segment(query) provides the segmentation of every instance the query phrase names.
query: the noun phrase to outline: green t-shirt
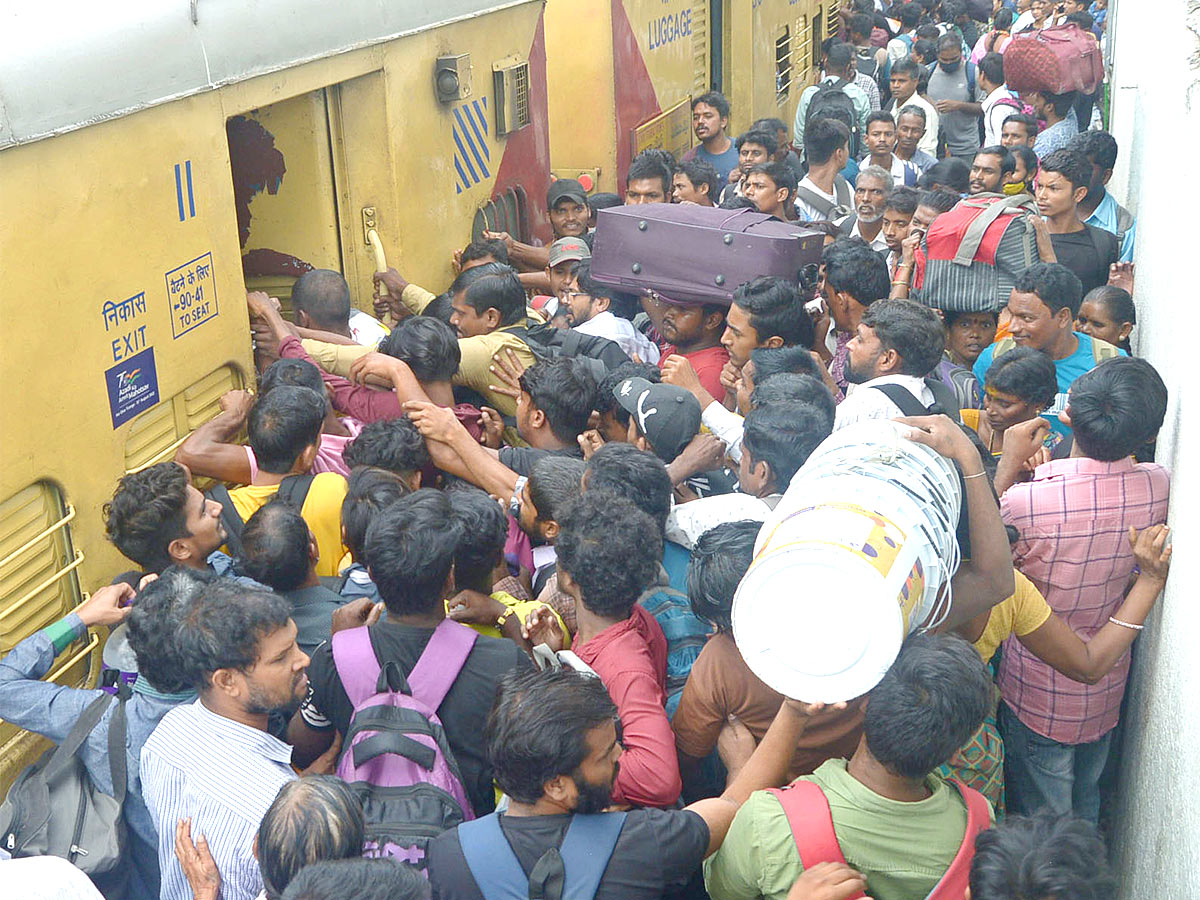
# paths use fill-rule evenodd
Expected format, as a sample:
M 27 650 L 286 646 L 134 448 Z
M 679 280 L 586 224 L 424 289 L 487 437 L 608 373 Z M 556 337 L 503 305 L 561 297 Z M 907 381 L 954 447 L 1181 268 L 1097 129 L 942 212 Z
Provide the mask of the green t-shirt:
M 926 897 L 945 872 L 961 846 L 967 823 L 967 810 L 958 790 L 932 773 L 926 780 L 932 796 L 919 802 L 894 801 L 876 794 L 848 774 L 846 759 L 827 760 L 810 776 L 802 776 L 822 787 L 831 809 L 836 837 L 848 864 L 867 876 L 867 894 L 875 900 L 911 900 Z M 774 795 L 759 790 L 739 810 L 720 850 L 705 862 L 705 881 L 710 896 L 724 900 L 784 900 L 803 868 L 784 810 Z

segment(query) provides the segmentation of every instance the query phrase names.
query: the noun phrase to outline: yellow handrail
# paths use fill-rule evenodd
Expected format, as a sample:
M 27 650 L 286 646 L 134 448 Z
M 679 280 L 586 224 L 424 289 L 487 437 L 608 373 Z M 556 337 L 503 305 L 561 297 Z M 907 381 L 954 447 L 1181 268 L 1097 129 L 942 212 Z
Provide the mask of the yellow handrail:
M 46 528 L 0 561 L 0 570 L 6 566 L 37 543 L 72 521 L 76 514 L 76 510 L 72 505 L 68 505 L 64 517 Z

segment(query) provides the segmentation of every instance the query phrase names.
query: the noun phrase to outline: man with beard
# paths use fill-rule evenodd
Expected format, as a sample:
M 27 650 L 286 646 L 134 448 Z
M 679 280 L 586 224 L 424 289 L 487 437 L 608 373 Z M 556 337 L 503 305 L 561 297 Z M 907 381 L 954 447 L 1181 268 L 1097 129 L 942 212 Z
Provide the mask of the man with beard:
M 910 414 L 891 399 L 884 387 L 895 385 L 906 391 L 925 409 L 932 407 L 936 399 L 924 378 L 940 363 L 945 345 L 945 333 L 939 316 L 929 308 L 910 300 L 888 299 L 871 304 L 864 313 L 848 346 L 847 379 L 855 386 L 837 409 L 834 430 L 865 419 L 892 418 Z
M 722 370 L 729 359 L 729 353 L 720 341 L 725 331 L 728 302 L 707 304 L 679 303 L 661 295 L 643 300 L 643 307 L 653 304 L 656 308 L 652 320 L 661 315 L 660 334 L 670 343 L 661 351 L 660 368 L 670 356 L 677 355 L 687 358 L 706 391 L 719 402 L 723 401 L 725 390 L 720 378 Z
M 889 248 L 882 234 L 882 220 L 888 197 L 892 189 L 892 177 L 888 170 L 870 164 L 862 169 L 857 178 L 854 198 L 855 213 L 838 223 L 845 235 L 861 239 L 877 252 L 886 254 Z
M 568 320 L 570 327 L 582 333 L 606 338 L 615 342 L 631 357 L 636 356 L 645 362 L 658 363 L 660 356 L 659 348 L 632 325 L 632 320 L 638 310 L 637 296 L 600 284 L 591 277 L 589 260 L 579 264 L 572 285 L 568 287 L 564 294 L 568 310 Z
M 730 113 L 730 105 L 725 96 L 716 91 L 708 91 L 692 101 L 692 113 L 693 129 L 700 143 L 682 156 L 679 162 L 687 162 L 695 159 L 709 164 L 718 172 L 720 186 L 724 186 L 728 182 L 730 174 L 738 164 L 739 154 L 726 132 Z
M 1016 159 L 1002 146 L 996 145 L 982 148 L 976 153 L 969 173 L 968 190 L 970 195 L 985 194 L 1000 194 L 1007 179 L 1016 169 Z
M 782 781 L 795 746 L 817 706 L 786 700 L 765 736 L 720 797 L 698 801 L 681 810 L 638 809 L 604 814 L 624 763 L 620 734 L 629 732 L 601 681 L 571 670 L 505 677 L 488 723 L 486 736 L 500 787 L 511 800 L 506 813 L 466 823 L 438 837 L 430 846 L 428 870 L 434 897 L 443 900 L 480 900 L 508 889 L 523 897 L 534 883 L 563 878 L 564 860 L 549 851 L 569 848 L 580 835 L 563 838 L 579 817 L 580 827 L 599 827 L 601 834 L 586 844 L 585 853 L 600 855 L 601 869 L 593 896 L 598 900 L 654 900 L 682 889 L 702 861 L 720 846 L 737 810 L 754 790 L 770 787 Z
M 141 791 L 157 832 L 162 900 L 190 900 L 193 894 L 175 853 L 175 824 L 187 818 L 194 833 L 202 834 L 222 876 L 222 896 L 228 900 L 254 900 L 264 885 L 252 850 L 261 819 L 283 784 L 298 777 L 291 767 L 292 748 L 266 731 L 270 713 L 295 706 L 306 690 L 309 659 L 296 643 L 297 632 L 287 600 L 267 590 L 224 579 L 182 599 L 174 613 L 177 619 L 173 632 L 181 682 L 195 687 L 200 699 L 167 712 L 143 746 L 140 758 Z M 331 771 L 337 748 L 324 755 L 314 754 L 313 774 Z

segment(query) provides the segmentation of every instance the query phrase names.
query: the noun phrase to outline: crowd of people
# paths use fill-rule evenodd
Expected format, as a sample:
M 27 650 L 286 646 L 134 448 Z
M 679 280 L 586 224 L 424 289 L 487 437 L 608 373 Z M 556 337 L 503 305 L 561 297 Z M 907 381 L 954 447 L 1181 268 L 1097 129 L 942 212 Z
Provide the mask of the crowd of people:
M 692 101 L 695 147 L 678 161 L 655 149 L 633 158 L 622 198 L 560 178 L 544 198 L 554 239 L 546 246 L 487 231 L 454 256 L 455 279 L 441 294 L 407 281 L 396 268 L 375 273 L 374 318 L 355 307 L 340 273 L 316 269 L 299 276 L 286 303 L 256 291 L 246 297 L 258 368 L 256 389 L 230 392 L 169 460 L 122 477 L 103 512 L 109 539 L 134 567 L 0 659 L 0 718 L 70 746 L 97 792 L 123 797 L 121 858 L 96 871 L 30 852 L 0 863 L 4 895 L 192 900 L 557 897 L 836 900 L 854 897 L 1038 900 L 1116 896 L 1101 831 L 1131 653 L 1169 573 L 1168 472 L 1152 460 L 1168 391 L 1151 364 L 1135 356 L 1134 219 L 1106 189 L 1118 153 L 1094 95 L 1010 92 L 1003 54 L 1021 34 L 1066 22 L 1104 39 L 1105 2 L 997 1 L 984 22 L 964 0 L 856 1 L 843 8 L 840 34 L 821 45 L 821 74 L 800 98 L 794 123 L 764 117 L 734 138 L 729 101 L 712 91 Z M 912 634 L 872 691 L 836 704 L 786 697 L 756 677 L 739 651 L 731 610 L 762 526 L 816 447 L 839 428 L 892 418 L 957 468 L 964 498 L 950 613 L 937 628 Z M 613 288 L 592 265 L 593 240 L 609 206 L 670 202 L 756 211 L 825 236 L 819 263 L 790 277 L 762 276 L 700 303 Z M 932 305 L 930 247 L 940 217 L 999 198 L 1019 198 L 1034 255 L 995 296 L 944 309 Z M 116 698 L 99 713 L 101 693 L 41 681 L 61 652 L 89 630 L 108 628 L 129 647 Z

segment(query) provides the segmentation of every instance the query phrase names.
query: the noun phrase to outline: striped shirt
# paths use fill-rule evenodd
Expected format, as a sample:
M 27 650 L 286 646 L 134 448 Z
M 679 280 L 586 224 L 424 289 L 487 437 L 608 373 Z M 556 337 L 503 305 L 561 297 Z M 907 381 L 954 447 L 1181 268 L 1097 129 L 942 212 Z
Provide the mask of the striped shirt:
M 191 900 L 193 895 L 174 852 L 176 822 L 191 817 L 193 838 L 204 835 L 222 877 L 222 900 L 254 900 L 264 885 L 252 848 L 261 819 L 283 785 L 297 777 L 290 766 L 292 747 L 265 732 L 209 711 L 200 700 L 170 711 L 147 740 L 141 754 L 142 793 L 158 832 L 159 857 L 162 873 L 161 900 Z
M 1000 500 L 1002 518 L 1021 533 L 1013 551 L 1017 567 L 1037 586 L 1056 613 L 1079 635 L 1087 640 L 1102 628 L 1121 603 L 1135 562 L 1126 536 L 1131 526 L 1141 529 L 1166 521 L 1169 486 L 1168 470 L 1156 464 L 1135 464 L 1131 457 L 1112 463 L 1084 458 L 1055 460 L 1038 467 L 1031 482 L 1012 486 Z M 998 680 L 1004 700 L 1030 730 L 1063 744 L 1089 743 L 1100 738 L 1116 725 L 1129 668 L 1128 652 L 1095 686 L 1073 681 L 1038 659 L 1016 639 L 1006 640 Z

